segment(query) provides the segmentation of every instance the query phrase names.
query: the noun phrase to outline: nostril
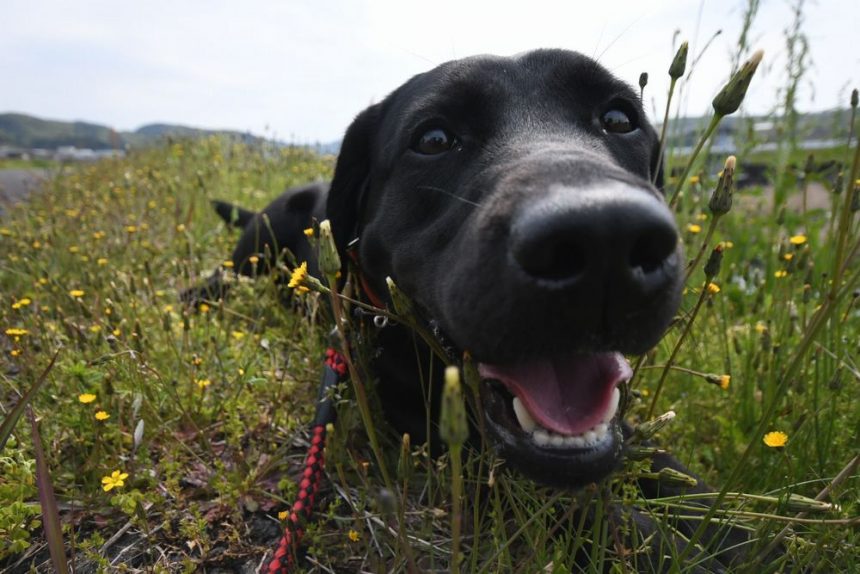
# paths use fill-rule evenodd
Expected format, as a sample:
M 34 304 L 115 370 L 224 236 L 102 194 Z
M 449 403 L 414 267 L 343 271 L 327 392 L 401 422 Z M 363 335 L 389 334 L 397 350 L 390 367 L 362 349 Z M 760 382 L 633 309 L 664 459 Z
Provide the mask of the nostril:
M 662 268 L 664 263 L 675 252 L 677 241 L 677 236 L 672 227 L 664 229 L 652 230 L 639 236 L 634 242 L 629 253 L 628 265 L 632 270 L 641 269 L 645 274 L 649 274 Z
M 515 252 L 515 256 L 522 269 L 534 277 L 552 280 L 570 279 L 580 275 L 587 269 L 587 259 L 585 251 L 575 241 L 566 238 L 548 237 L 540 241 L 534 241 L 524 249 L 520 249 Z

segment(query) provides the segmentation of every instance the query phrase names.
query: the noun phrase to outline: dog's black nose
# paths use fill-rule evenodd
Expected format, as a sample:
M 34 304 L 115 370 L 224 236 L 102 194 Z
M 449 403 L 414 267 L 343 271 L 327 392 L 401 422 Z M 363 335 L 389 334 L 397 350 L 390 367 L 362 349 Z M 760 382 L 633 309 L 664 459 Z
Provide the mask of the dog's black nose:
M 667 284 L 677 275 L 678 258 L 677 253 L 678 235 L 672 215 L 666 206 L 649 192 L 622 182 L 611 181 L 583 189 L 558 186 L 551 191 L 549 197 L 529 206 L 511 225 L 511 254 L 518 265 L 531 277 L 550 287 L 573 287 L 580 283 L 596 288 L 617 290 L 632 295 L 647 295 Z

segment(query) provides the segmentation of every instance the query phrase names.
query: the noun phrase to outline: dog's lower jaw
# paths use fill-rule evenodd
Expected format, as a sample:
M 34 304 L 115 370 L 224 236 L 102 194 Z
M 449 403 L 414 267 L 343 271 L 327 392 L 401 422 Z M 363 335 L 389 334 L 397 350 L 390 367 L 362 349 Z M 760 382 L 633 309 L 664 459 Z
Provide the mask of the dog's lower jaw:
M 547 486 L 575 490 L 604 479 L 620 467 L 623 444 L 623 439 L 618 414 L 613 414 L 609 421 L 599 423 L 607 428 L 581 446 L 570 446 L 550 440 L 545 442 L 542 436 L 536 440 L 535 433 L 543 433 L 557 439 L 558 435 L 553 435 L 544 429 L 538 428 L 530 432 L 521 427 L 511 397 L 504 391 L 494 387 L 496 383 L 483 380 L 480 385 L 481 404 L 488 441 L 509 466 L 535 481 Z

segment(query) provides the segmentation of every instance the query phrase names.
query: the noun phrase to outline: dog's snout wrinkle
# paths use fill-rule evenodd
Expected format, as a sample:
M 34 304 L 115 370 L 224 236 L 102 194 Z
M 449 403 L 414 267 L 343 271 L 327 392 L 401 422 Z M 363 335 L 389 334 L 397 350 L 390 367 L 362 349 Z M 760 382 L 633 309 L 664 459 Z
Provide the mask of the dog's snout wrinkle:
M 529 207 L 512 222 L 510 251 L 515 262 L 531 279 L 549 287 L 575 287 L 580 283 L 591 285 L 621 284 L 623 294 L 645 295 L 665 285 L 675 270 L 678 235 L 671 214 L 665 205 L 648 192 L 621 182 L 611 181 L 584 189 L 556 188 L 544 201 Z

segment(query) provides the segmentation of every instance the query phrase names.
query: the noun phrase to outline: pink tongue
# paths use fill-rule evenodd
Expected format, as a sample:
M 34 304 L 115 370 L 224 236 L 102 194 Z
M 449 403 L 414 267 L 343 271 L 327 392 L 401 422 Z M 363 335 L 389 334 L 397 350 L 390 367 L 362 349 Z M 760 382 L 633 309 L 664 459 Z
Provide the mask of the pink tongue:
M 581 434 L 600 423 L 612 397 L 612 390 L 619 382 L 632 376 L 632 369 L 620 353 L 598 353 L 594 354 L 575 354 L 559 358 L 531 362 L 507 366 L 480 364 L 479 371 L 482 378 L 498 380 L 523 402 L 528 411 L 539 425 L 560 434 L 568 435 Z

